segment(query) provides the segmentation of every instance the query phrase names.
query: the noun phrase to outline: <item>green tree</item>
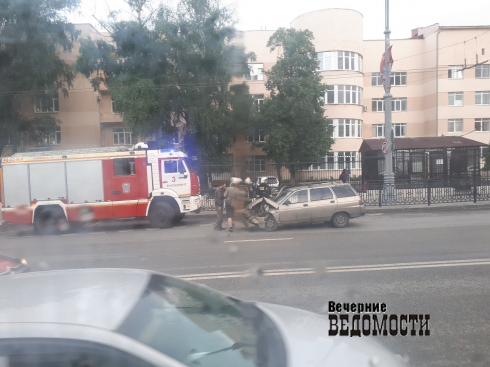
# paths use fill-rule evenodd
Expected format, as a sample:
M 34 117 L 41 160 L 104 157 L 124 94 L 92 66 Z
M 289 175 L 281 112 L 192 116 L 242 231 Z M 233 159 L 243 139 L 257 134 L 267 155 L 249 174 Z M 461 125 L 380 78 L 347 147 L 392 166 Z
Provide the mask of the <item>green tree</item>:
M 40 141 L 43 133 L 55 127 L 59 121 L 48 116 L 27 119 L 19 113 L 19 107 L 22 100 L 26 100 L 30 103 L 34 104 L 36 98 L 60 92 L 66 97 L 75 75 L 72 69 L 60 56 L 62 52 L 71 52 L 72 44 L 78 34 L 73 25 L 68 23 L 65 17 L 67 13 L 77 8 L 79 0 L 0 0 L 0 153 L 5 145 L 11 145 L 14 151 L 31 141 Z
M 267 78 L 266 87 L 270 93 L 270 97 L 266 98 L 260 112 L 257 117 L 255 126 L 263 131 L 266 136 L 266 142 L 261 145 L 262 150 L 266 153 L 267 157 L 277 163 L 278 167 L 285 166 L 290 170 L 292 183 L 294 184 L 297 170 L 309 166 L 300 163 L 307 162 L 316 162 L 323 159 L 333 143 L 328 120 L 324 115 L 323 102 L 327 86 L 321 83 L 321 77 L 317 72 L 317 54 L 312 43 L 313 35 L 309 30 L 279 29 L 270 37 L 267 46 L 272 51 L 279 49 L 281 53 L 276 64 L 266 74 Z
M 233 77 L 248 73 L 247 58 L 254 55 L 245 55 L 243 48 L 235 42 L 236 32 L 230 11 L 217 0 L 181 0 L 175 11 L 162 6 L 148 17 L 141 17 L 139 10 L 144 0 L 128 1 L 135 14 L 134 19 L 129 21 L 118 21 L 107 25 L 111 35 L 111 42 L 87 40 L 82 41 L 80 58 L 76 61 L 78 70 L 91 79 L 96 88 L 102 83 L 107 85 L 114 99 L 115 110 L 123 115 L 124 123 L 140 136 L 169 136 L 180 126 L 184 132 L 183 146 L 188 155 L 197 156 L 200 162 L 213 162 L 229 149 L 237 134 L 245 130 L 252 111 L 252 102 L 245 84 L 232 85 Z

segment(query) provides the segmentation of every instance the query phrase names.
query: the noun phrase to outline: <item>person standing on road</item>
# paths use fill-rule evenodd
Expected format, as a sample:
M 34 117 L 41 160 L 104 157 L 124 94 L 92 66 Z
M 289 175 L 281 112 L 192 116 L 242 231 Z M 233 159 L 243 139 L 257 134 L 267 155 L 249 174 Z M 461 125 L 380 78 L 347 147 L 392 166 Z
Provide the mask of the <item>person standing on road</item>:
M 236 187 L 236 183 L 232 182 L 230 186 L 226 190 L 224 194 L 225 202 L 226 214 L 228 222 L 229 228 L 229 232 L 233 232 L 234 222 L 233 224 L 234 210 L 234 204 L 238 198 L 238 191 Z
M 266 177 L 261 180 L 262 181 L 260 185 L 257 187 L 256 198 L 272 198 L 272 192 L 271 188 L 268 184 L 268 180 L 267 177 Z
M 348 175 L 349 176 L 346 169 L 343 169 L 342 173 L 340 174 L 339 179 L 341 182 L 346 183 L 348 179 Z
M 216 188 L 215 193 L 215 205 L 217 213 L 217 220 L 214 229 L 220 231 L 225 229 L 222 226 L 223 219 L 224 199 L 224 193 L 226 188 L 226 184 L 222 183 L 219 187 Z

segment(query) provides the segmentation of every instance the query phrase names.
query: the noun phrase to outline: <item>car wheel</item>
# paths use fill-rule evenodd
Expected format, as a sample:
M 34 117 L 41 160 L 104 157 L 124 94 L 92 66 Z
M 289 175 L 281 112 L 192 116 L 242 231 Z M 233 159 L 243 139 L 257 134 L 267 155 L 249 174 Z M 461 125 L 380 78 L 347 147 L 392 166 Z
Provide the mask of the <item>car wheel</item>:
M 265 227 L 266 231 L 270 231 L 269 232 L 277 230 L 278 226 L 278 225 L 275 219 L 272 215 L 269 215 L 265 221 Z
M 42 235 L 50 235 L 58 233 L 60 229 L 61 222 L 65 220 L 64 215 L 58 210 L 51 208 L 47 208 L 36 214 L 34 221 L 34 229 Z
M 183 218 L 184 220 L 185 214 L 185 213 L 181 213 L 176 215 L 175 214 L 174 223 L 179 223 Z
M 174 222 L 175 215 L 174 211 L 172 207 L 169 203 L 165 202 L 158 202 L 153 204 L 150 210 L 149 215 L 149 219 L 152 226 L 156 228 L 167 228 L 171 226 Z
M 333 226 L 337 227 L 338 228 L 342 228 L 347 226 L 349 222 L 349 218 L 348 214 L 342 212 L 340 213 L 336 213 L 333 217 L 331 223 L 332 221 Z

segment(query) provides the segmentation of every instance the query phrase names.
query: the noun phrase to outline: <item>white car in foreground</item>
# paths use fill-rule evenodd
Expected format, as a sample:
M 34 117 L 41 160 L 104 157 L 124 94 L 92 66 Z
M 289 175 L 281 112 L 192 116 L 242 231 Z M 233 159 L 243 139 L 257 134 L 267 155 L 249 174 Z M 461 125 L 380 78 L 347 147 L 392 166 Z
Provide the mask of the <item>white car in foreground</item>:
M 325 316 L 287 307 L 257 302 L 245 302 L 225 296 L 206 287 L 149 271 L 113 269 L 87 269 L 81 270 L 53 271 L 13 275 L 0 278 L 0 365 L 12 367 L 48 366 L 53 367 L 136 367 L 163 366 L 238 367 L 259 366 L 268 367 L 307 366 L 378 367 L 403 365 L 400 360 L 378 344 L 366 338 L 328 337 L 328 320 Z

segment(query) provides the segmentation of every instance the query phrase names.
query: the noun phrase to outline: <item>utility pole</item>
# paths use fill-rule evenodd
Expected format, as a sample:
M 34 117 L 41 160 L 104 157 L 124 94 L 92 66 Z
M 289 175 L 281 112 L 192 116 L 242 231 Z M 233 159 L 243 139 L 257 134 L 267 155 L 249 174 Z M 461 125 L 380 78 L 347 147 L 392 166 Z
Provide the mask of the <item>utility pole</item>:
M 395 198 L 393 196 L 395 179 L 393 171 L 393 159 L 394 137 L 392 129 L 392 95 L 390 92 L 391 88 L 390 71 L 391 73 L 390 52 L 390 40 L 389 19 L 389 0 L 385 0 L 385 32 L 384 30 L 385 38 L 384 73 L 384 87 L 385 91 L 384 98 L 385 120 L 385 138 L 388 143 L 388 150 L 385 156 L 384 183 L 384 201 L 391 201 Z

